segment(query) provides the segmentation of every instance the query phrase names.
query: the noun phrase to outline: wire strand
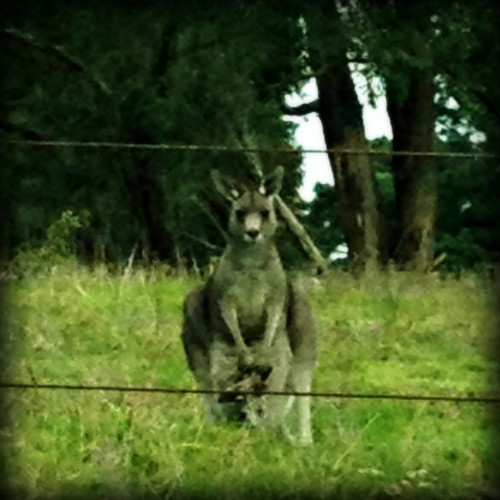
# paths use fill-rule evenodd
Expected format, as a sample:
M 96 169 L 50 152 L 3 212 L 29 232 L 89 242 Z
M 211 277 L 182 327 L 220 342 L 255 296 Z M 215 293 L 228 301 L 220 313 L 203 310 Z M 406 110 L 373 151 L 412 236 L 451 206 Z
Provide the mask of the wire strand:
M 341 148 L 313 149 L 273 148 L 233 147 L 222 145 L 171 144 L 152 144 L 86 141 L 44 141 L 5 139 L 0 142 L 7 145 L 22 146 L 49 147 L 112 148 L 117 149 L 167 150 L 172 150 L 202 152 L 208 151 L 221 152 L 239 152 L 254 153 L 259 152 L 297 154 L 338 154 L 380 156 L 408 156 L 431 157 L 466 158 L 476 159 L 483 158 L 499 158 L 500 155 L 481 152 L 451 152 L 429 151 L 388 151 Z
M 48 390 L 91 391 L 102 391 L 148 393 L 155 393 L 179 395 L 194 394 L 217 394 L 248 395 L 292 396 L 299 397 L 331 398 L 348 399 L 371 399 L 438 402 L 472 403 L 495 404 L 500 404 L 500 397 L 476 396 L 462 396 L 454 395 L 450 396 L 403 394 L 378 394 L 356 393 L 326 392 L 268 391 L 256 392 L 252 391 L 222 390 L 208 390 L 184 388 L 150 387 L 126 386 L 92 385 L 52 384 L 39 384 L 15 382 L 1 382 L 0 389 L 10 389 L 23 390 L 27 389 Z

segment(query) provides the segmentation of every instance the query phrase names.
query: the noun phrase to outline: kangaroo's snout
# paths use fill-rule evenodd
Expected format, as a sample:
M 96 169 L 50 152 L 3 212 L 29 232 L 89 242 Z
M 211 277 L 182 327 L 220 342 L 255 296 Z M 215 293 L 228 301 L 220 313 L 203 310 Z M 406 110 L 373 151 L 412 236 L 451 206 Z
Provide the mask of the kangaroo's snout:
M 247 236 L 254 240 L 259 236 L 260 232 L 259 230 L 255 229 L 249 229 L 251 230 L 247 230 L 246 233 Z
M 259 211 L 249 211 L 245 216 L 241 223 L 242 227 L 241 227 L 243 235 L 244 240 L 248 242 L 253 243 L 262 240 L 263 236 L 263 227 L 264 221 Z

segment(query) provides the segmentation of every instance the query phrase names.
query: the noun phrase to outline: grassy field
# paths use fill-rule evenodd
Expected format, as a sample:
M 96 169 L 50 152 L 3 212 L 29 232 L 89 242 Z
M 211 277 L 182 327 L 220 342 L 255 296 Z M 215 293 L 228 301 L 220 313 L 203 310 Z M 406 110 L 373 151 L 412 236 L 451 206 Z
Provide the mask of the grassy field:
M 4 460 L 2 477 L 10 488 L 30 499 L 65 494 L 69 497 L 104 498 L 137 494 L 166 498 L 181 495 L 206 497 L 215 492 L 230 499 L 248 494 L 253 497 L 294 498 L 306 493 L 350 499 L 357 491 L 367 498 L 399 497 L 474 498 L 489 491 L 492 478 L 498 473 L 491 407 L 479 404 L 319 398 L 313 400 L 314 447 L 301 449 L 259 431 L 233 425 L 206 427 L 199 396 L 130 393 L 9 390 L 2 396 L 8 412 L 8 423 L 0 429 Z M 357 282 L 342 272 L 333 272 L 311 293 L 320 335 L 320 358 L 314 381 L 314 391 L 450 395 L 492 394 L 495 365 L 490 339 L 494 324 L 487 283 L 474 275 L 444 280 L 391 273 L 371 281 Z M 111 277 L 105 271 L 55 270 L 51 275 L 27 277 L 9 285 L 9 311 L 3 380 L 48 383 L 194 387 L 194 381 L 186 366 L 180 341 L 181 305 L 184 294 L 196 283 L 192 279 L 162 276 L 158 270 Z

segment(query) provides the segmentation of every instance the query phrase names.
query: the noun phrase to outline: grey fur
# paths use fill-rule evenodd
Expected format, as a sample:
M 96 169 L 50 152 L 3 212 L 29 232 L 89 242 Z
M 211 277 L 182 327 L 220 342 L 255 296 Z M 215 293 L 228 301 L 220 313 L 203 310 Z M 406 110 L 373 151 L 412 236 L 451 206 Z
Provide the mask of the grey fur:
M 306 297 L 297 284 L 288 279 L 274 241 L 274 235 L 278 224 L 272 197 L 281 189 L 283 170 L 280 166 L 256 190 L 242 187 L 214 172 L 212 176 L 217 189 L 232 203 L 229 224 L 230 240 L 213 275 L 204 286 L 189 293 L 184 302 L 184 321 L 182 339 L 188 364 L 202 389 L 213 390 L 254 391 L 258 394 L 250 396 L 221 395 L 204 395 L 209 419 L 215 421 L 234 419 L 248 422 L 253 425 L 287 432 L 284 421 L 294 397 L 259 394 L 265 390 L 309 392 L 316 360 L 316 340 L 313 314 Z M 302 444 L 312 443 L 310 397 L 300 397 L 298 401 L 299 431 L 298 441 Z

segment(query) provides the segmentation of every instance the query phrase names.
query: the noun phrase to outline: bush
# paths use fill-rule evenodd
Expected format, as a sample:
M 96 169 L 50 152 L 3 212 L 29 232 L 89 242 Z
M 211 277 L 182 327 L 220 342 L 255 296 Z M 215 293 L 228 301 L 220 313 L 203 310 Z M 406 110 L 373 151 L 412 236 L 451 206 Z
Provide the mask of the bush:
M 46 240 L 42 246 L 36 247 L 30 245 L 26 245 L 19 250 L 12 262 L 10 270 L 15 276 L 20 277 L 33 274 L 47 273 L 55 267 L 75 266 L 76 260 L 74 253 L 74 244 L 76 231 L 86 226 L 88 218 L 88 213 L 83 212 L 79 215 L 74 214 L 71 210 L 64 210 L 59 219 L 52 223 L 47 230 L 46 235 Z

